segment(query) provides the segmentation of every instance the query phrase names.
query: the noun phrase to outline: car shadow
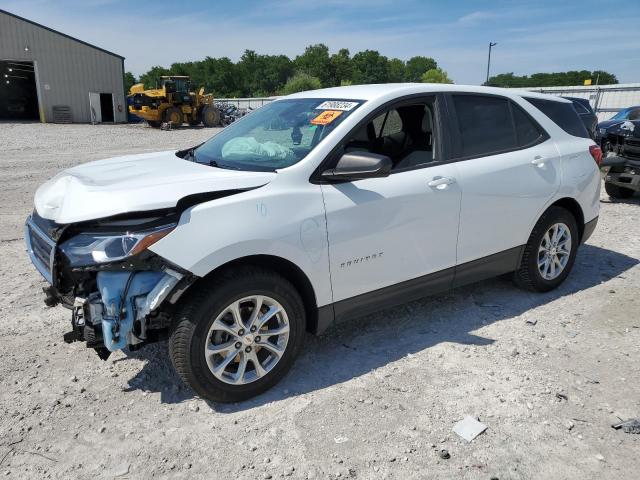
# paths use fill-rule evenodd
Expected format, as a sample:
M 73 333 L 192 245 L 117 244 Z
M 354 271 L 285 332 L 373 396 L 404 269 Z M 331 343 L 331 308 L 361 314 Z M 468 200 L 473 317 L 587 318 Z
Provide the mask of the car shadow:
M 303 351 L 286 377 L 276 386 L 262 395 L 244 402 L 232 404 L 219 404 L 207 402 L 211 409 L 223 413 L 231 413 L 250 409 L 289 397 L 321 389 L 350 380 L 414 353 L 422 351 L 444 342 L 482 346 L 494 343 L 495 339 L 487 338 L 471 333 L 484 326 L 517 316 L 528 310 L 600 284 L 620 275 L 640 262 L 636 259 L 615 251 L 590 245 L 583 245 L 579 250 L 573 271 L 566 281 L 554 291 L 540 294 L 517 289 L 507 278 L 496 278 L 392 308 L 333 327 L 321 337 L 307 336 Z M 169 357 L 166 342 L 151 345 L 127 355 L 146 361 L 143 368 L 129 382 L 128 390 L 160 392 L 162 403 L 178 403 L 192 398 L 196 395 L 185 386 L 173 369 Z

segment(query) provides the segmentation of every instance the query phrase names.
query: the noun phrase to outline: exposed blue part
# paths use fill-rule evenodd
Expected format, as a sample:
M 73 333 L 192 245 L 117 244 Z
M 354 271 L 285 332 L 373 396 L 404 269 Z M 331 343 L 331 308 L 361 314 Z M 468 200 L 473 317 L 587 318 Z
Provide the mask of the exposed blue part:
M 98 272 L 97 277 L 97 283 L 104 307 L 102 326 L 103 337 L 106 348 L 111 351 L 119 350 L 127 346 L 129 334 L 133 327 L 135 313 L 134 304 L 135 297 L 149 293 L 162 278 L 165 274 L 161 272 L 144 271 L 140 272 Z M 123 305 L 125 310 L 123 318 L 118 320 L 120 313 L 120 303 L 128 280 L 133 274 Z

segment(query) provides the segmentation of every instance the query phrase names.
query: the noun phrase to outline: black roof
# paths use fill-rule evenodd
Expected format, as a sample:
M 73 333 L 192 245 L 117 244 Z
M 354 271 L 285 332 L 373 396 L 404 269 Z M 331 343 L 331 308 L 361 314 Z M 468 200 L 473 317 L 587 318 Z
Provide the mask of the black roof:
M 29 23 L 36 26 L 57 34 L 82 44 L 111 55 L 120 58 L 124 61 L 124 57 L 115 53 L 96 46 L 89 43 L 66 34 L 23 17 L 21 17 L 5 10 L 1 9 L 0 8 L 0 12 L 15 18 Z

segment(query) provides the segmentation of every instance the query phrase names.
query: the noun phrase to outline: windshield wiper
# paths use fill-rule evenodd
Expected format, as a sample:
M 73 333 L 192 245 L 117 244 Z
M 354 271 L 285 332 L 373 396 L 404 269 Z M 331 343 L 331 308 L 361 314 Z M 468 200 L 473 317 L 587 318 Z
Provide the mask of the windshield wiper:
M 209 162 L 209 166 L 224 169 L 237 170 L 241 170 L 241 168 L 239 167 L 222 164 L 219 163 L 215 160 L 210 160 Z

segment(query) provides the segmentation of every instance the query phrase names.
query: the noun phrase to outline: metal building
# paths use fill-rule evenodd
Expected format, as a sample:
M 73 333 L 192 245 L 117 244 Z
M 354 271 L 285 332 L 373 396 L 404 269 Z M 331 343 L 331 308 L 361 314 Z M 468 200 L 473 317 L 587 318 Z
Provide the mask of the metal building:
M 127 108 L 123 81 L 124 57 L 95 46 L 6 11 L 0 9 L 0 120 L 39 120 L 43 122 L 126 122 Z

